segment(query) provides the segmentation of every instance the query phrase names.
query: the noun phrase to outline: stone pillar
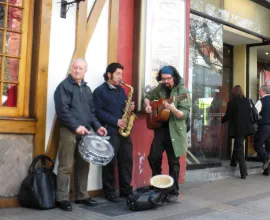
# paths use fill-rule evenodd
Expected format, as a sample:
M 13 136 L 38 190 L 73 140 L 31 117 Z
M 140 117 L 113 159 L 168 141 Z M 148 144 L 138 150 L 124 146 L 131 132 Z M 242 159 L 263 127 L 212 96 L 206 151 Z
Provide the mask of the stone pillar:
M 240 85 L 242 88 L 245 94 L 246 94 L 246 53 L 247 53 L 246 49 L 246 45 L 238 45 L 234 47 L 233 67 L 233 86 L 238 85 Z
M 255 102 L 257 101 L 258 97 L 257 93 L 258 93 L 257 89 L 258 83 L 257 70 L 257 47 L 250 47 L 249 50 L 249 98 L 250 98 Z

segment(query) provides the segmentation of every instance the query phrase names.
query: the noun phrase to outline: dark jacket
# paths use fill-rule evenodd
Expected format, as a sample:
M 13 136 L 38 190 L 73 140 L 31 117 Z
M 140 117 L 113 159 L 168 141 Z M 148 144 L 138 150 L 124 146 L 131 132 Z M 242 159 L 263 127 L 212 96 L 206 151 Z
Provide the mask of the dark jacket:
M 127 97 L 124 90 L 121 86 L 116 87 L 116 89 L 114 89 L 110 88 L 107 82 L 105 82 L 102 84 L 94 90 L 93 94 L 93 98 L 95 105 L 96 111 L 96 115 L 99 120 L 102 124 L 107 130 L 109 135 L 115 134 L 119 134 L 119 127 L 117 126 L 118 120 L 119 119 L 121 119 L 124 113 L 124 109 L 126 104 Z
M 233 99 L 229 101 L 225 115 L 222 119 L 222 123 L 229 121 L 229 136 L 234 137 L 244 136 L 248 136 L 253 135 L 255 131 L 250 118 L 250 113 L 251 109 L 249 99 L 247 98 L 233 98 Z
M 55 105 L 56 113 L 61 125 L 66 127 L 75 132 L 80 125 L 85 126 L 88 130 L 92 127 L 96 132 L 101 126 L 95 115 L 95 110 L 92 95 L 91 89 L 87 85 L 87 83 L 82 80 L 80 87 L 77 82 L 73 79 L 70 74 L 66 79 L 61 82 L 56 89 L 54 96 Z
M 259 114 L 263 117 L 259 120 L 258 125 L 270 124 L 270 95 L 267 95 L 260 99 L 260 100 L 262 104 L 262 108 Z

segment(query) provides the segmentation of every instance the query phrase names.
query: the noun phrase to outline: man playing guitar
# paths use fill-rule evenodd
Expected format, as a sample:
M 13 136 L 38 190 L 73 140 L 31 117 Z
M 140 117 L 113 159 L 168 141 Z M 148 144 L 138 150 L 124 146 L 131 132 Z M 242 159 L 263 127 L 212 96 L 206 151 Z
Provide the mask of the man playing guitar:
M 161 126 L 153 126 L 154 132 L 154 136 L 148 158 L 149 163 L 152 170 L 152 177 L 162 173 L 162 156 L 165 149 L 168 158 L 169 170 L 169 174 L 174 180 L 174 189 L 169 198 L 171 200 L 177 200 L 179 193 L 179 188 L 178 183 L 180 167 L 179 157 L 185 154 L 186 150 L 186 119 L 189 115 L 190 111 L 191 103 L 187 88 L 183 86 L 182 78 L 173 66 L 165 66 L 159 70 L 156 80 L 159 82 L 158 86 L 146 94 L 144 101 L 146 114 L 147 113 L 152 116 L 147 118 L 157 118 L 157 115 L 162 112 L 156 110 L 162 109 L 165 111 L 169 112 L 168 121 L 159 122 Z M 163 108 L 158 107 L 154 110 L 151 104 L 155 100 L 159 100 L 159 103 L 162 103 Z M 182 97 L 184 93 L 185 99 L 178 99 L 177 97 Z M 171 101 L 166 101 L 167 98 Z

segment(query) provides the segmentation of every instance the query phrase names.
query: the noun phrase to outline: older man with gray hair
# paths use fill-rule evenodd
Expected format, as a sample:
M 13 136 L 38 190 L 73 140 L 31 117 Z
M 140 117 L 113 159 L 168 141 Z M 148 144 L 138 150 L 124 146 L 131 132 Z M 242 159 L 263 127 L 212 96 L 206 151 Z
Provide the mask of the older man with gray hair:
M 268 154 L 268 150 L 270 149 L 270 87 L 266 85 L 262 85 L 259 90 L 259 94 L 261 98 L 258 101 L 255 106 L 258 112 L 261 116 L 261 118 L 258 122 L 258 128 L 254 136 L 254 148 L 258 155 L 261 159 L 263 163 L 263 171 L 264 169 L 263 175 L 269 176 L 270 172 L 270 158 Z
M 75 172 L 75 202 L 89 206 L 93 206 L 97 204 L 97 202 L 89 197 L 87 189 L 89 167 L 89 163 L 82 159 L 78 151 L 78 138 L 82 135 L 89 134 L 92 127 L 100 136 L 104 136 L 107 134 L 107 130 L 103 127 L 101 125 L 95 115 L 95 110 L 92 96 L 92 92 L 84 80 L 84 77 L 87 70 L 87 62 L 82 58 L 78 58 L 72 62 L 72 71 L 65 80 L 62 81 L 58 86 L 54 94 L 55 107 L 57 116 L 60 123 L 60 138 L 58 154 L 59 164 L 57 174 L 57 199 L 60 209 L 67 211 L 72 211 L 72 207 L 69 201 L 69 185 L 73 164 L 73 159 L 75 159 L 75 166 L 74 164 Z

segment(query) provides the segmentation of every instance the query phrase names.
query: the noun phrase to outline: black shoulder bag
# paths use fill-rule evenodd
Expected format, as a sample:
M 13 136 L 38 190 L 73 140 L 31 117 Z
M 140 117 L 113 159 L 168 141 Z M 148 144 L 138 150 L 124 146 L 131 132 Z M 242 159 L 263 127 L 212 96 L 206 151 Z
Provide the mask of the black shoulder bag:
M 140 211 L 152 209 L 155 209 L 160 206 L 165 202 L 168 197 L 170 192 L 171 192 L 171 189 L 167 191 L 163 190 L 164 191 L 154 189 L 153 187 L 149 186 L 145 186 L 137 189 L 131 194 L 128 196 L 127 201 L 127 205 L 129 209 L 136 211 Z
M 38 209 L 51 209 L 56 207 L 56 176 L 53 172 L 53 168 L 54 164 L 52 160 L 48 156 L 44 155 L 37 155 L 33 160 L 29 170 L 28 176 L 23 181 L 20 189 L 20 193 L 19 197 L 20 205 L 24 207 L 28 207 Z M 50 166 L 47 165 L 50 164 Z
M 255 106 L 254 105 L 253 101 L 250 99 L 249 100 L 251 109 L 250 114 L 251 123 L 254 124 L 256 124 L 261 118 L 261 117 L 258 112 Z

